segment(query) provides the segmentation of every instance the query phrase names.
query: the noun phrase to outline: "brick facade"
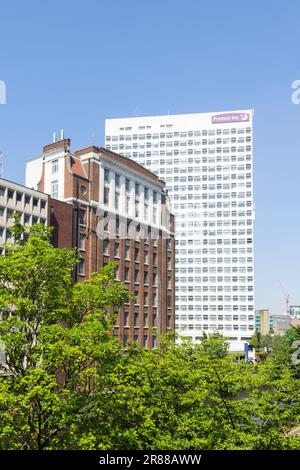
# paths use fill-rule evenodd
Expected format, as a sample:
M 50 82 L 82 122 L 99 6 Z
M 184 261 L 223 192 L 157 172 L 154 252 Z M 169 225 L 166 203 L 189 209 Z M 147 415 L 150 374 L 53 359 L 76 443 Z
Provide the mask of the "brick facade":
M 61 201 L 50 198 L 49 205 L 49 223 L 55 226 L 54 244 L 59 247 L 76 247 L 82 261 L 77 269 L 76 280 L 82 280 L 88 278 L 111 260 L 115 260 L 118 266 L 117 275 L 119 280 L 125 283 L 136 298 L 119 312 L 115 333 L 124 345 L 133 340 L 137 341 L 139 345 L 151 348 L 156 346 L 156 329 L 159 334 L 175 328 L 175 258 L 174 219 L 171 214 L 164 221 L 158 213 L 156 224 L 149 221 L 148 210 L 154 214 L 154 192 L 161 204 L 165 204 L 166 198 L 164 182 L 148 170 L 131 160 L 102 148 L 92 146 L 76 151 L 73 156 L 70 152 L 70 139 L 65 139 L 44 147 L 41 159 L 40 179 L 36 189 L 44 191 L 49 177 L 49 167 L 51 160 L 59 158 L 63 169 L 63 186 L 60 197 Z M 133 218 L 129 215 L 124 216 L 124 211 L 116 210 L 112 204 L 105 205 L 103 198 L 104 186 L 104 174 L 108 167 L 113 178 L 117 173 L 124 183 L 119 194 L 124 209 L 125 181 L 131 181 L 131 191 L 130 200 L 133 205 Z M 135 238 L 129 235 L 131 219 L 144 236 L 139 236 L 139 231 Z M 104 232 L 99 236 L 99 227 L 106 216 L 110 219 Z M 134 207 L 141 207 L 147 205 L 147 218 L 140 217 L 139 210 Z M 113 180 L 110 189 L 110 198 L 115 197 Z M 137 190 L 137 186 L 143 188 L 143 196 L 132 192 Z M 148 205 L 148 192 L 152 195 Z

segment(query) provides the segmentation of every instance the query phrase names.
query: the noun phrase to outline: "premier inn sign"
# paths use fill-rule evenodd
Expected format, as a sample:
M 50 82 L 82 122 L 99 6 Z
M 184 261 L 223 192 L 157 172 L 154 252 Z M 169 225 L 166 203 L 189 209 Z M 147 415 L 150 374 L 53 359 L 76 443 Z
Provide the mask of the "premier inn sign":
M 232 123 L 241 122 L 246 122 L 250 120 L 250 114 L 248 113 L 226 113 L 222 114 L 214 115 L 212 117 L 212 124 Z

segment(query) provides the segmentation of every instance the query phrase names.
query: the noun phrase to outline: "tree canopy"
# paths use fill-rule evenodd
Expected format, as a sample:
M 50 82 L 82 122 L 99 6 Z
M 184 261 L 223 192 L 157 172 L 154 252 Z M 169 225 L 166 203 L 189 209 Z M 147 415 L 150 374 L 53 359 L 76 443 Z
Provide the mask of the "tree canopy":
M 224 338 L 217 334 L 204 338 L 200 345 L 194 345 L 186 339 L 174 342 L 174 333 L 159 338 L 158 347 L 152 350 L 142 349 L 133 343 L 124 349 L 112 334 L 118 310 L 130 300 L 131 296 L 124 284 L 116 280 L 114 263 L 107 265 L 90 279 L 80 283 L 73 283 L 72 272 L 77 261 L 75 250 L 54 249 L 51 244 L 51 230 L 40 225 L 28 230 L 28 236 L 24 240 L 24 228 L 17 226 L 15 241 L 0 259 L 0 340 L 6 352 L 0 367 L 0 449 L 48 449 L 109 449 L 113 450 L 150 449 L 285 449 L 300 448 L 299 436 L 289 436 L 290 428 L 299 423 L 300 413 L 299 383 L 286 360 L 279 355 L 276 360 L 271 358 L 260 364 L 250 365 L 230 355 Z

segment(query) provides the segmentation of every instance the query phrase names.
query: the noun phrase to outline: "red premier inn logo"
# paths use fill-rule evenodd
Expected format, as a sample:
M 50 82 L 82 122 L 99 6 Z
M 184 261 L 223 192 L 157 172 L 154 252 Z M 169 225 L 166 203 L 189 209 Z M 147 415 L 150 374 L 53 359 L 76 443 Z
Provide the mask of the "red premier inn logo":
M 212 124 L 232 123 L 239 122 L 246 122 L 250 120 L 250 114 L 248 113 L 223 113 L 225 114 L 220 114 L 212 116 Z

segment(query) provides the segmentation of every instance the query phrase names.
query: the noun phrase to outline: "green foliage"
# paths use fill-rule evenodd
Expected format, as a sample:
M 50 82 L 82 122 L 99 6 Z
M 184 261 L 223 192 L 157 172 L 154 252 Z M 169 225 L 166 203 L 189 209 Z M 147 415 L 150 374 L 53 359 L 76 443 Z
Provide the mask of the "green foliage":
M 289 431 L 299 423 L 300 413 L 299 381 L 294 378 L 286 352 L 285 344 L 279 342 L 271 358 L 260 364 L 250 365 L 237 361 L 228 352 L 228 345 L 220 335 L 205 336 L 197 347 L 184 337 L 176 344 L 172 333 L 160 339 L 158 348 L 153 350 L 139 349 L 134 343 L 125 351 L 112 335 L 118 309 L 132 298 L 123 284 L 115 280 L 115 264 L 111 264 L 85 282 L 73 285 L 71 273 L 77 261 L 74 251 L 53 249 L 50 242 L 51 230 L 41 226 L 36 226 L 28 231 L 29 239 L 24 241 L 20 230 L 18 239 L 8 250 L 7 256 L 0 257 L 0 301 L 1 313 L 0 332 L 1 344 L 5 344 L 6 360 L 0 369 L 5 376 L 0 377 L 0 449 L 120 449 L 186 449 L 299 449 L 299 437 L 290 435 Z
M 119 307 L 129 300 L 129 294 L 125 287 L 114 279 L 114 266 L 106 266 L 100 274 L 95 274 L 92 279 L 81 284 L 73 285 L 71 274 L 76 262 L 75 253 L 71 250 L 54 249 L 50 242 L 51 230 L 41 226 L 35 226 L 29 233 L 29 237 L 26 243 L 19 243 L 7 247 L 8 255 L 0 257 L 0 301 L 1 311 L 0 334 L 1 342 L 5 345 L 6 361 L 0 368 L 5 377 L 0 377 L 0 449 L 33 449 L 66 448 L 72 441 L 74 423 L 73 416 L 80 416 L 82 406 L 90 398 L 90 391 L 105 368 L 112 366 L 120 353 L 117 341 L 111 334 L 114 309 Z

